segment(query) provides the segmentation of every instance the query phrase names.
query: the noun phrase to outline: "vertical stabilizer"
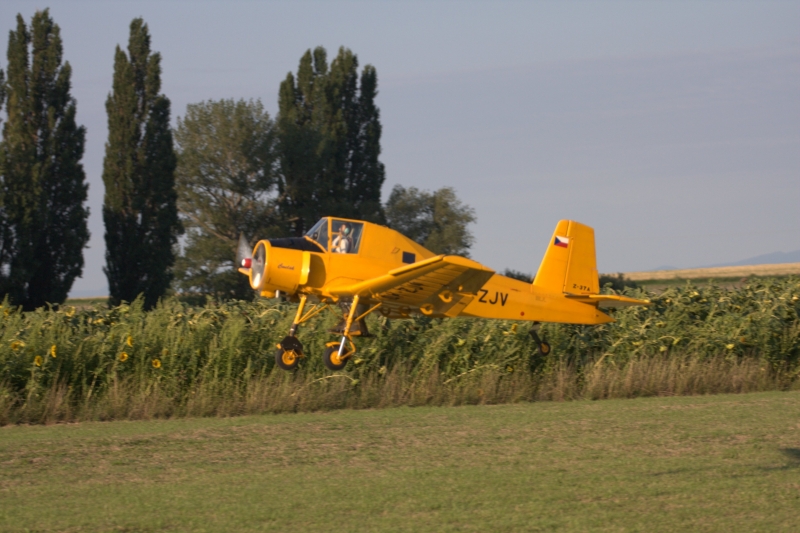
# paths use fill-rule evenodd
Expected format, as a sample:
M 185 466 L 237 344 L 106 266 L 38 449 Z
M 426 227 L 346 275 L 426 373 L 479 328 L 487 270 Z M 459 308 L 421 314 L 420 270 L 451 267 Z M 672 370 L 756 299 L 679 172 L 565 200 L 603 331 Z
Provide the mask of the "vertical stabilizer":
M 599 294 L 599 285 L 595 251 L 594 232 L 592 228 L 574 221 L 563 220 L 558 222 L 533 283 L 534 286 L 553 292 L 577 294 Z

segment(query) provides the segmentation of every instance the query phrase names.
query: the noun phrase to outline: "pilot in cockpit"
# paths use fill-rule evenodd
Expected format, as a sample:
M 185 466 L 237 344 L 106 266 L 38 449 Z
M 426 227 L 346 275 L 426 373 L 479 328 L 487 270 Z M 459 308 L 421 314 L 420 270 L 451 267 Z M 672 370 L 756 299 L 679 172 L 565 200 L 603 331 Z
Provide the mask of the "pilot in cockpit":
M 350 253 L 352 249 L 351 230 L 347 224 L 343 224 L 339 227 L 339 231 L 334 238 L 332 244 L 332 250 L 337 253 Z

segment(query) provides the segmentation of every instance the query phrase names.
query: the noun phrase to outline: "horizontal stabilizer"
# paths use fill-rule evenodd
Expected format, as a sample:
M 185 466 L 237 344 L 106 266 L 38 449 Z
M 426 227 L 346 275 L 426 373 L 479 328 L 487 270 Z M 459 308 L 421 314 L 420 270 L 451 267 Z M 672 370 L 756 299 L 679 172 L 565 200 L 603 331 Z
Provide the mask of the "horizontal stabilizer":
M 620 308 L 625 307 L 652 304 L 647 300 L 640 300 L 620 295 L 588 294 L 568 294 L 564 297 L 579 301 L 583 303 L 597 305 L 602 308 Z

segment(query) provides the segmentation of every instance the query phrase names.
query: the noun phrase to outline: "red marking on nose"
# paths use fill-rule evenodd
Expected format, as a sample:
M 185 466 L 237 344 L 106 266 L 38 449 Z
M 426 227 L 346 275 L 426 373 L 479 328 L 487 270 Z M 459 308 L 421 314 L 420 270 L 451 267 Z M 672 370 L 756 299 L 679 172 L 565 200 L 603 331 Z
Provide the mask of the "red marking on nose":
M 520 314 L 522 316 L 526 315 L 525 314 L 523 310 Z
M 242 261 L 242 267 L 247 269 L 251 268 L 252 262 L 252 258 L 244 258 Z

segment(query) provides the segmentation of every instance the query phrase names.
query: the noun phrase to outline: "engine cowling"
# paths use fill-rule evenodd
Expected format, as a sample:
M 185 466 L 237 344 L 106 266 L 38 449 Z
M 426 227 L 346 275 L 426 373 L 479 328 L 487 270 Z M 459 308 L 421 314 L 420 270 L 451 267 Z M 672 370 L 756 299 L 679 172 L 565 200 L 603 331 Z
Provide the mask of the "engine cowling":
M 249 276 L 251 288 L 258 290 L 265 296 L 273 295 L 277 290 L 293 295 L 301 285 L 305 285 L 308 281 L 311 259 L 309 252 L 294 249 L 273 247 L 268 240 L 261 240 L 256 245 L 253 251 Z

